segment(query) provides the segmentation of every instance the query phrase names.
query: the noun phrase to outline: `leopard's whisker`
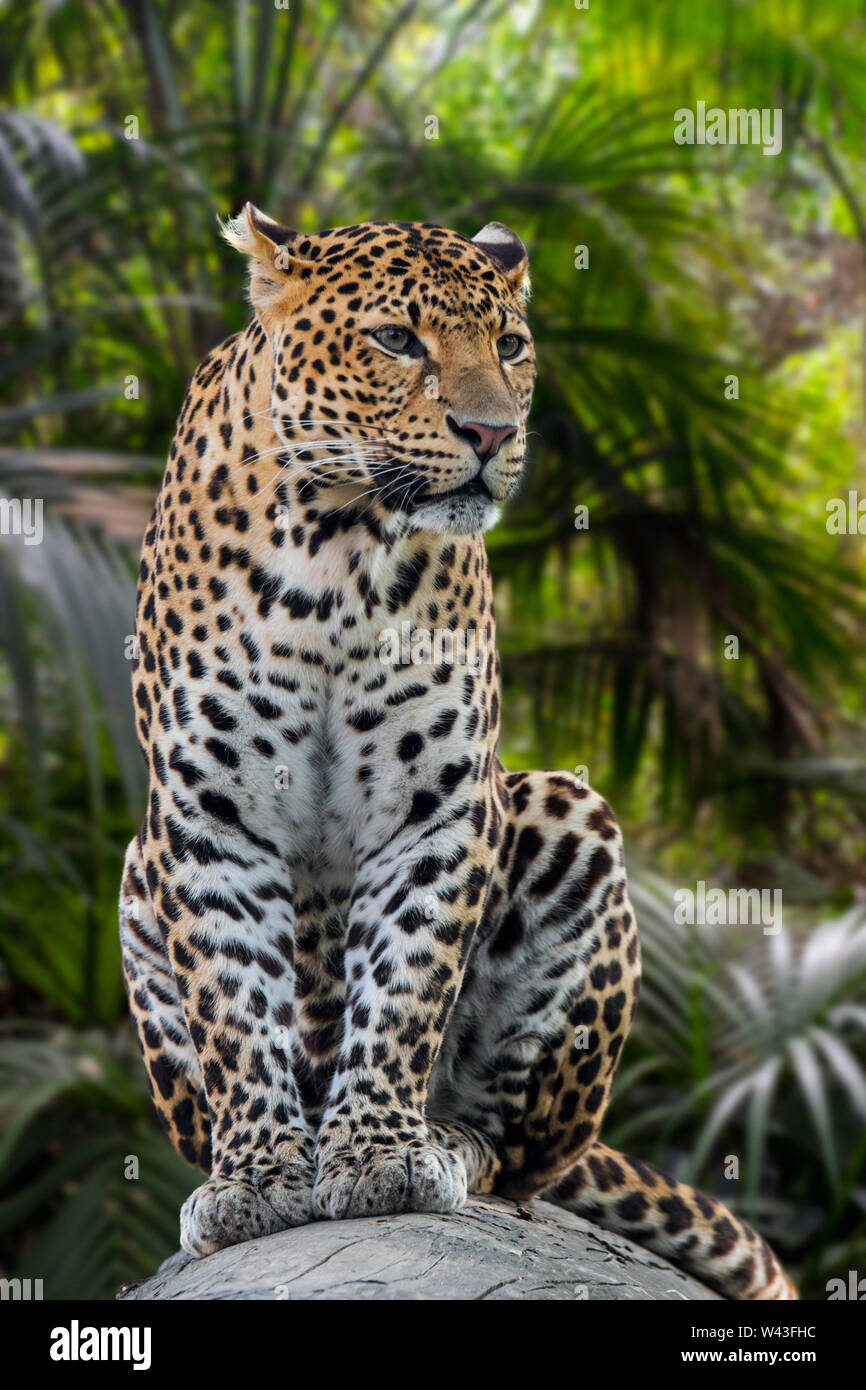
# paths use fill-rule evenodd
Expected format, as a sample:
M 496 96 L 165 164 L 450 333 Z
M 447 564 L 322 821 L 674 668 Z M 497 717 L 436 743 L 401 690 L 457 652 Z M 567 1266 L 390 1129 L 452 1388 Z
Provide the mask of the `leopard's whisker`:
M 347 441 L 308 441 L 292 445 L 279 445 L 250 456 L 243 461 L 245 466 L 261 461 L 266 458 L 286 453 L 298 453 L 305 450 L 318 449 L 325 449 L 338 451 L 342 453 L 361 452 L 368 450 L 379 449 L 389 441 L 382 440 L 372 440 L 359 443 L 354 443 Z
M 347 473 L 362 472 L 363 458 L 354 461 L 343 460 L 328 464 L 323 460 L 315 460 L 310 463 L 295 459 L 291 459 L 280 469 L 271 483 L 270 491 L 274 490 L 281 480 L 284 481 L 283 475 L 288 471 L 292 471 L 296 474 L 310 473 L 315 479 L 314 470 L 318 470 L 321 477 L 325 478 L 330 473 Z M 358 481 L 366 481 L 362 476 Z
M 358 497 L 352 498 L 341 506 L 335 509 L 335 513 L 343 510 L 347 507 L 354 505 L 365 497 L 381 495 L 387 487 L 400 485 L 406 477 L 412 474 L 414 470 L 412 465 L 406 465 L 397 475 L 396 479 L 386 479 L 372 487 Z M 412 481 L 410 476 L 410 487 Z

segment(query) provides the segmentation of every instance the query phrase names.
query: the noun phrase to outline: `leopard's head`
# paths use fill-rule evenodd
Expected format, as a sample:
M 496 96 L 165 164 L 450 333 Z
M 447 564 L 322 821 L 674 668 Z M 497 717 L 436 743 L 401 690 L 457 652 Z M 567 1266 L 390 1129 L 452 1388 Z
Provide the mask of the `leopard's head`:
M 372 507 L 415 528 L 468 534 L 488 528 L 521 481 L 526 453 L 526 424 L 535 374 L 534 350 L 525 312 L 528 279 L 527 251 L 518 236 L 500 223 L 490 222 L 472 239 L 430 223 L 366 223 L 305 235 L 279 225 L 248 204 L 242 214 L 225 226 L 226 239 L 250 257 L 250 298 L 273 350 L 272 420 L 293 472 L 318 492 L 327 489 L 335 506 Z

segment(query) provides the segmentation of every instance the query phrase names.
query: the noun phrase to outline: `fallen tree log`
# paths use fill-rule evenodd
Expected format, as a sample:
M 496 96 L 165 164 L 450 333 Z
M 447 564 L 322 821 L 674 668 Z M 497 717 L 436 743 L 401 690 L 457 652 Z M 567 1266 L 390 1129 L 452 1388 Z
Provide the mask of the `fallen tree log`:
M 322 1221 L 228 1248 L 199 1261 L 179 1252 L 168 1259 L 155 1275 L 139 1284 L 124 1286 L 117 1297 L 126 1300 L 623 1300 L 714 1300 L 717 1295 L 658 1256 L 627 1240 L 546 1202 L 534 1201 L 522 1206 L 503 1199 L 472 1197 L 461 1211 L 453 1214 L 405 1214 L 334 1222 Z

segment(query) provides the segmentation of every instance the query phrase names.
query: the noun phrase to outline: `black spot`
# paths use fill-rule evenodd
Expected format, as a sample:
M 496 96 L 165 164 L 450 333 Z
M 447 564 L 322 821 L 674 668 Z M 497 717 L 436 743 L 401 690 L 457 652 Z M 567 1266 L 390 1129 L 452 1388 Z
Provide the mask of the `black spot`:
M 422 736 L 415 732 L 411 732 L 404 735 L 399 742 L 397 750 L 400 761 L 407 762 L 413 760 L 423 750 L 424 742 Z
M 217 730 L 224 732 L 234 730 L 237 726 L 237 721 L 220 703 L 213 695 L 207 695 L 201 699 L 199 709 Z
M 649 1209 L 649 1203 L 646 1197 L 641 1192 L 634 1192 L 618 1201 L 615 1209 L 617 1214 L 622 1220 L 632 1224 L 640 1223 L 646 1215 Z
M 515 948 L 522 940 L 524 931 L 522 919 L 518 911 L 512 907 L 505 915 L 494 940 L 490 948 L 491 954 L 506 954 Z
M 414 792 L 411 808 L 405 824 L 418 824 L 430 819 L 440 805 L 440 799 L 435 793 L 425 790 Z

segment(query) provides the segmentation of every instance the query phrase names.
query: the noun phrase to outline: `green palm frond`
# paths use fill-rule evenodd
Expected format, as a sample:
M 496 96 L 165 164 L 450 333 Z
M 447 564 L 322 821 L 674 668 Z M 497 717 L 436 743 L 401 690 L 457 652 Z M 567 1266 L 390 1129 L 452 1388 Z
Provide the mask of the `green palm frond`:
M 178 1246 L 177 1211 L 197 1179 L 156 1128 L 139 1058 L 127 1033 L 121 1042 L 101 1034 L 73 1032 L 50 1024 L 0 1028 L 0 1235 L 0 1251 L 15 1231 L 38 1220 L 38 1232 L 13 1270 L 18 1277 L 42 1278 L 45 1298 L 113 1298 L 121 1283 L 147 1275 Z
M 700 1176 L 722 1133 L 737 1132 L 745 1140 L 745 1201 L 754 1205 L 758 1197 L 770 1133 L 782 1125 L 782 1105 L 799 1104 L 803 1124 L 811 1128 L 829 1186 L 838 1188 L 843 1160 L 839 1141 L 849 1128 L 840 1124 L 843 1105 L 855 1130 L 866 1121 L 866 1010 L 855 1002 L 866 994 L 866 913 L 860 908 L 796 934 L 788 923 L 775 935 L 764 935 L 760 926 L 686 926 L 674 921 L 672 890 L 649 877 L 639 877 L 632 891 L 643 940 L 644 984 L 634 1039 L 674 1075 L 692 1075 L 692 1087 L 655 1113 L 644 1129 L 660 1134 L 688 1117 L 695 1136 L 690 1145 L 689 1177 Z M 696 1033 L 696 1016 L 703 1034 Z

